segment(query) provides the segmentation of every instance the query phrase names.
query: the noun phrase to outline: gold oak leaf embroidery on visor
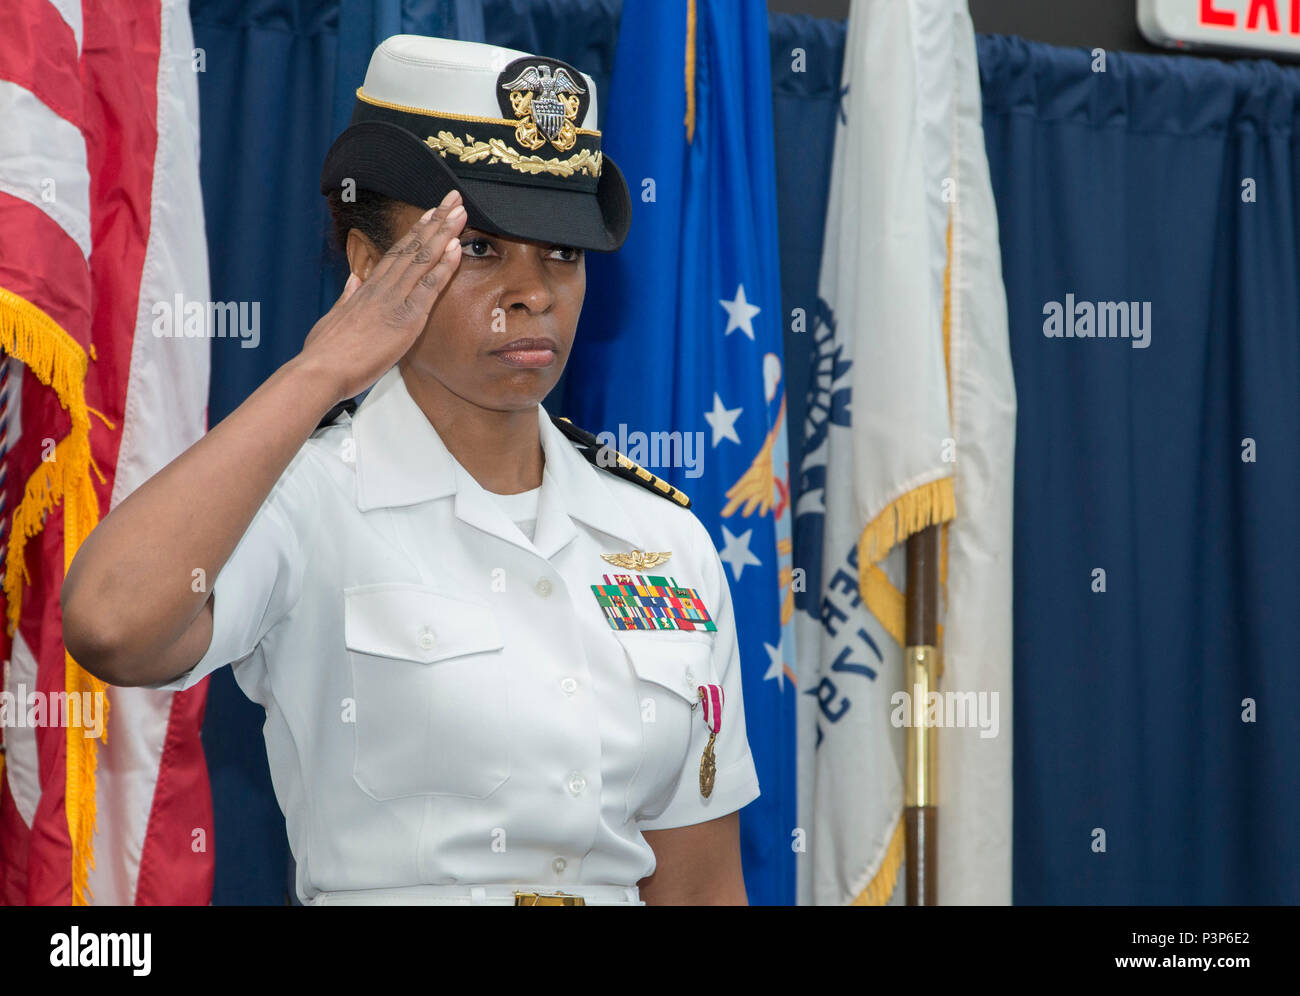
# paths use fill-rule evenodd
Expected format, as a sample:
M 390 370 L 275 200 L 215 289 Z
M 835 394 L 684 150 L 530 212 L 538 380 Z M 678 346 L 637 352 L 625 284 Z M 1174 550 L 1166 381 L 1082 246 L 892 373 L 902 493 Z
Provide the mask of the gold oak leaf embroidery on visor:
M 426 144 L 443 156 L 450 152 L 462 162 L 473 163 L 486 159 L 490 163 L 503 163 L 520 172 L 536 174 L 544 172 L 567 177 L 579 171 L 599 178 L 603 155 L 585 148 L 567 159 L 544 159 L 535 155 L 526 155 L 506 145 L 502 140 L 494 138 L 481 142 L 467 134 L 463 140 L 447 131 L 441 131 L 435 136 L 427 136 Z

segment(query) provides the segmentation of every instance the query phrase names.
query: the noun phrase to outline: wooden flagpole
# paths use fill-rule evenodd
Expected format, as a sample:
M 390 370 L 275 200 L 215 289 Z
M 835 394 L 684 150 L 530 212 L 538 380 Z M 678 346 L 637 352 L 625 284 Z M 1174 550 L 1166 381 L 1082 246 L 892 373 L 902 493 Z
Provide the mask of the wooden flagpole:
M 904 688 L 911 700 L 910 725 L 905 728 L 905 799 L 906 905 L 938 905 L 937 729 L 926 722 L 930 692 L 937 692 L 941 668 L 937 644 L 937 622 L 939 606 L 939 546 L 941 526 L 935 525 L 921 530 L 906 540 L 906 564 Z

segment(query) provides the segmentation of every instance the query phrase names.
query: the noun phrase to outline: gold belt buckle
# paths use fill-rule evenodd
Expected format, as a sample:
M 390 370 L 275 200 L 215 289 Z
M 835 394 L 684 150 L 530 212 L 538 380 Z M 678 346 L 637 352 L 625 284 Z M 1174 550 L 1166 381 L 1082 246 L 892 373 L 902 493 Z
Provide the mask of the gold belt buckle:
M 553 893 L 521 892 L 517 891 L 514 893 L 515 899 L 514 906 L 585 906 L 585 900 L 583 896 L 567 894 L 561 891 Z

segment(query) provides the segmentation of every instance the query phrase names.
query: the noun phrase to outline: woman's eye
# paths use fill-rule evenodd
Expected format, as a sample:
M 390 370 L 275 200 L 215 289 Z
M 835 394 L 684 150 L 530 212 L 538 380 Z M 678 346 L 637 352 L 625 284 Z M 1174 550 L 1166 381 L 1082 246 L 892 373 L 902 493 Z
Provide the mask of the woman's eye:
M 471 257 L 480 257 L 486 255 L 491 248 L 490 244 L 486 239 L 476 238 L 462 242 L 462 248 L 468 252 Z
M 559 257 L 562 261 L 571 262 L 575 262 L 582 256 L 582 250 L 575 247 L 557 246 L 551 251 L 561 254 Z

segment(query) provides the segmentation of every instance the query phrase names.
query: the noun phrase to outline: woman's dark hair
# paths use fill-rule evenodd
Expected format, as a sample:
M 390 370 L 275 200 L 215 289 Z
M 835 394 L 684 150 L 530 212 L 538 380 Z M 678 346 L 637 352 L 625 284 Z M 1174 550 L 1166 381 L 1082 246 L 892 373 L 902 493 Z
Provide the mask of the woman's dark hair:
M 396 240 L 393 221 L 402 205 L 400 201 L 367 189 L 357 188 L 354 199 L 345 200 L 341 190 L 333 189 L 326 195 L 332 222 L 332 240 L 337 251 L 346 259 L 346 247 L 349 230 L 354 228 L 365 234 L 381 253 L 387 251 Z

